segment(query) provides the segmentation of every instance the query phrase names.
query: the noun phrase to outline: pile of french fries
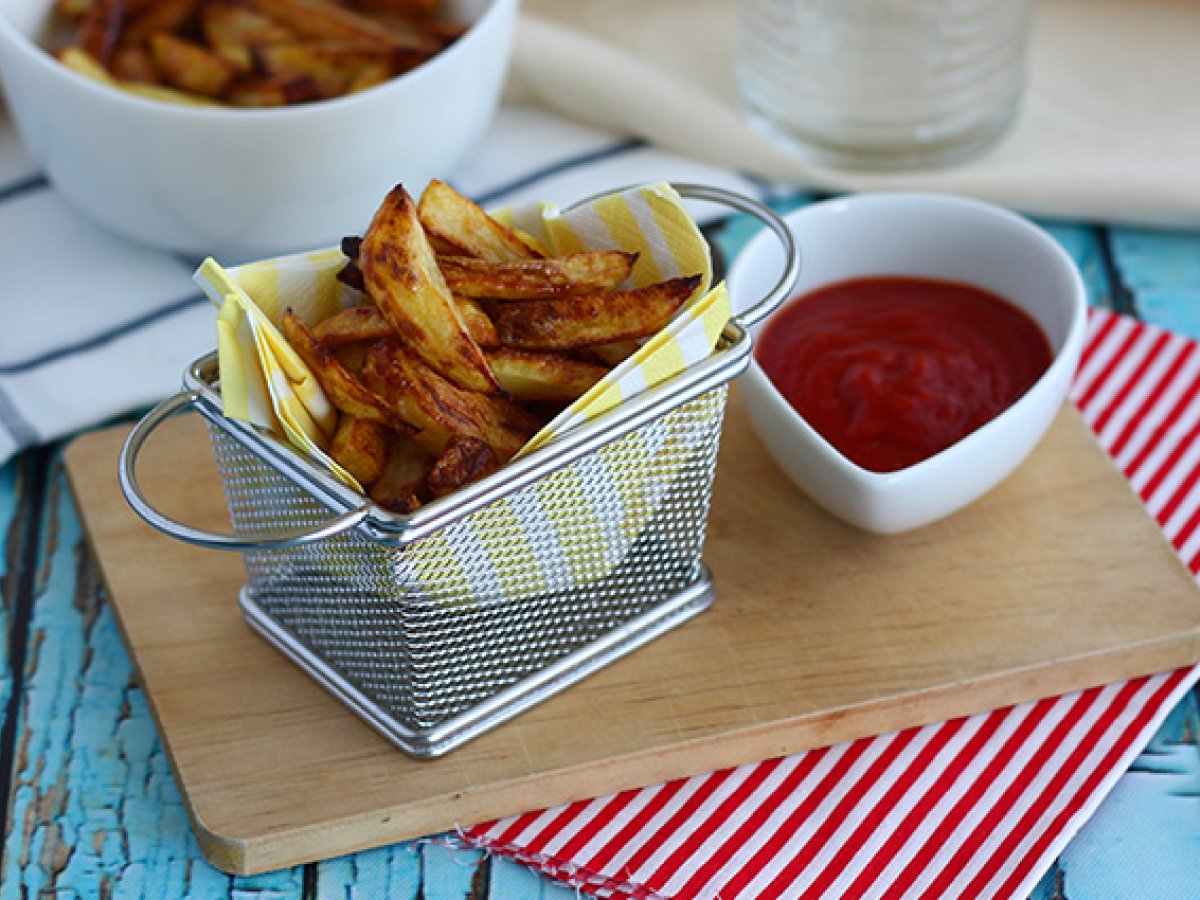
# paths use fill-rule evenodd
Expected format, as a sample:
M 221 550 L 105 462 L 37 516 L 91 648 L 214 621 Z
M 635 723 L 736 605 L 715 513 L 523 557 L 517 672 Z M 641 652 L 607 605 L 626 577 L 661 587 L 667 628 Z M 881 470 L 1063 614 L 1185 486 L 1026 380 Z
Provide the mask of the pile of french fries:
M 280 106 L 332 98 L 377 85 L 420 64 L 453 42 L 465 29 L 440 15 L 439 0 L 351 0 L 352 6 L 333 0 L 57 0 L 56 13 L 67 22 L 70 35 L 67 45 L 55 49 L 60 61 L 86 74 L 98 74 L 122 87 L 153 86 L 160 96 L 248 107 Z
M 633 289 L 621 289 L 638 259 L 635 253 L 596 250 L 549 256 L 524 234 L 505 226 L 447 184 L 434 180 L 416 202 L 401 185 L 391 190 L 363 235 L 342 241 L 347 261 L 338 278 L 362 293 L 362 302 L 309 327 L 289 309 L 283 317 L 283 334 L 311 369 L 340 416 L 328 453 L 384 508 L 403 514 L 488 474 L 509 460 L 555 415 L 599 381 L 645 337 L 663 328 L 702 284 L 700 275 L 673 278 Z

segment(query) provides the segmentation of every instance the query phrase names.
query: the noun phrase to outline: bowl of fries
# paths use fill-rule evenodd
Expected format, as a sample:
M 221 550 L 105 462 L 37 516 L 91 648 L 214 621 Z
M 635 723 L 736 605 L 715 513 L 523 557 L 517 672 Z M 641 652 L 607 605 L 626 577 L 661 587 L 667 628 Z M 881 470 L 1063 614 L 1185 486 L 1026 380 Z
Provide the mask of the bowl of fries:
M 28 151 L 63 197 L 94 220 L 133 240 L 165 250 L 238 262 L 324 246 L 361 227 L 386 191 L 399 180 L 416 189 L 450 168 L 482 137 L 496 109 L 509 57 L 517 0 L 355 0 L 221 0 L 0 0 L 0 78 L 17 130 Z

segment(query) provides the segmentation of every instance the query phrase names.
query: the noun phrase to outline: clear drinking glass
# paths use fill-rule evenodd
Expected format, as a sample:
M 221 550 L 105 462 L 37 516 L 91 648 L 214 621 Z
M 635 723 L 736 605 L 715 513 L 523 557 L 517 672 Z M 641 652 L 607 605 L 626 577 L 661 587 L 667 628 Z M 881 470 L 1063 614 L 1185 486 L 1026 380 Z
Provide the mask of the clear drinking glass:
M 739 0 L 738 82 L 750 116 L 757 125 L 797 152 L 824 163 L 861 168 L 909 168 L 958 161 L 981 151 L 1004 132 L 1014 117 L 1023 92 L 1033 0 Z

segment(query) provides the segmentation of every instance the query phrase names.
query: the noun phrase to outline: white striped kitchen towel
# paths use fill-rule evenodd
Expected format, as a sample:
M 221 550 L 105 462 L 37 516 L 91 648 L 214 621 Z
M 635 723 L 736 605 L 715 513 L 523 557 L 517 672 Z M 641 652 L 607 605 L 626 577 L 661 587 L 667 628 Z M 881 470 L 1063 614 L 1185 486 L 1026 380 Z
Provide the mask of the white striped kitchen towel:
M 1197 666 L 931 725 L 521 815 L 465 829 L 464 838 L 604 898 L 747 898 L 1025 898 L 1200 674 Z M 1109 312 L 1095 310 L 1072 397 L 1194 573 L 1200 573 L 1200 353 L 1196 342 Z

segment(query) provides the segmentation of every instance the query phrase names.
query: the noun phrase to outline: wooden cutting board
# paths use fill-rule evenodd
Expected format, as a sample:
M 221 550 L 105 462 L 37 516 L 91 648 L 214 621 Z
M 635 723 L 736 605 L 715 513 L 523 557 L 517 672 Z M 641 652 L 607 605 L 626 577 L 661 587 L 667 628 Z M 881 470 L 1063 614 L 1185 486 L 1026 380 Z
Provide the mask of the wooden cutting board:
M 854 531 L 814 508 L 772 464 L 748 427 L 734 391 L 727 420 L 704 559 L 716 575 L 717 602 L 699 617 L 511 722 L 436 761 L 414 761 L 391 747 L 247 627 L 234 599 L 245 578 L 239 555 L 194 548 L 160 535 L 138 520 L 123 501 L 114 473 L 124 430 L 101 431 L 78 439 L 66 453 L 66 466 L 89 536 L 204 852 L 213 864 L 232 873 L 252 873 L 297 864 L 525 811 L 1178 667 L 1200 660 L 1200 590 L 1072 407 L 1065 410 L 1027 464 L 986 498 L 945 521 L 905 535 L 884 538 Z M 174 420 L 147 444 L 140 469 L 147 491 L 163 509 L 202 527 L 225 528 L 224 504 L 206 437 L 196 415 Z

